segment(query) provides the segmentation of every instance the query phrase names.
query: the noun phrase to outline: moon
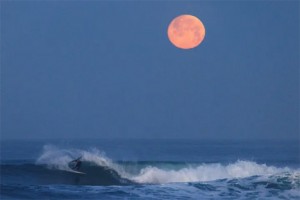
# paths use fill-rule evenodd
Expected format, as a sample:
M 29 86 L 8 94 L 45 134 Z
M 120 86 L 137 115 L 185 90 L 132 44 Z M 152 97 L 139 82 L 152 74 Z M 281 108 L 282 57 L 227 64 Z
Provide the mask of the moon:
M 168 27 L 168 37 L 171 43 L 177 47 L 183 49 L 189 49 L 197 47 L 203 40 L 205 36 L 205 28 L 202 22 L 196 17 L 192 15 L 182 15 L 178 16 L 172 20 Z

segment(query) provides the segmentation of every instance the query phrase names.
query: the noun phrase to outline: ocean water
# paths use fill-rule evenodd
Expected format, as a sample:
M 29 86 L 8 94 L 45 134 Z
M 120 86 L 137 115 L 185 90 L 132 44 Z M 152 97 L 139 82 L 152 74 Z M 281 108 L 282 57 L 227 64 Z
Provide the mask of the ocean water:
M 262 140 L 258 141 L 237 140 L 233 141 L 211 140 L 128 140 L 117 139 L 113 140 L 104 139 L 84 140 L 64 140 L 11 140 L 1 141 L 1 188 L 0 199 L 300 199 L 300 152 L 299 141 Z M 69 166 L 69 162 L 81 156 L 82 163 L 80 170 L 86 174 L 75 173 Z

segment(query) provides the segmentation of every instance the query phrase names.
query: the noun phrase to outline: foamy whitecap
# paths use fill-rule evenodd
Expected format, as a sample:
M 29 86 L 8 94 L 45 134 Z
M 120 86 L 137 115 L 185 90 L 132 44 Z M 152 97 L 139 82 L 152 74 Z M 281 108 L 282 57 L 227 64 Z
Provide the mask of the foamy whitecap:
M 220 179 L 224 179 L 243 178 L 258 175 L 270 175 L 291 170 L 288 168 L 277 168 L 272 166 L 268 166 L 264 164 L 258 164 L 254 162 L 248 161 L 238 161 L 231 164 L 226 165 L 218 164 L 202 164 L 195 167 L 189 167 L 183 168 L 179 170 L 170 170 L 160 169 L 156 167 L 147 167 L 141 170 L 140 174 L 132 178 L 137 182 L 142 183 L 161 183 L 184 182 L 210 181 Z

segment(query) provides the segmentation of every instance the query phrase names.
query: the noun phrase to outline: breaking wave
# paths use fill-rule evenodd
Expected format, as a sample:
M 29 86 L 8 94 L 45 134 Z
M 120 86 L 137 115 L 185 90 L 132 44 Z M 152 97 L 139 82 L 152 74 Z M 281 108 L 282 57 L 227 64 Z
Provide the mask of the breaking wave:
M 114 162 L 110 159 L 102 152 L 97 149 L 86 150 L 76 149 L 62 149 L 46 144 L 40 157 L 36 160 L 35 164 L 26 163 L 17 165 L 15 164 L 9 164 L 1 165 L 1 176 L 14 176 L 14 181 L 20 177 L 29 177 L 28 182 L 47 184 L 93 185 L 121 185 L 144 184 L 188 183 L 200 183 L 219 180 L 232 180 L 253 177 L 265 178 L 267 180 L 271 180 L 271 177 L 288 177 L 293 180 L 290 184 L 296 184 L 295 188 L 299 186 L 300 174 L 300 170 L 291 169 L 287 167 L 283 168 L 261 164 L 251 161 L 237 161 L 233 163 L 226 164 L 216 163 L 183 163 L 161 162 Z M 78 157 L 81 157 L 82 165 L 79 171 L 86 174 L 80 174 L 76 173 L 69 167 L 69 163 Z

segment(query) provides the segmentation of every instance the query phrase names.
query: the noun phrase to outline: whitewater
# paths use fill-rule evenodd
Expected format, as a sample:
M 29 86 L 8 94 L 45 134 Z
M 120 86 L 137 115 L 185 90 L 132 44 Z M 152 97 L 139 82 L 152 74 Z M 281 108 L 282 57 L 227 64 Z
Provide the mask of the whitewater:
M 106 152 L 94 147 L 88 148 L 64 148 L 54 145 L 44 145 L 36 159 L 32 160 L 28 159 L 8 160 L 1 162 L 1 199 L 39 199 L 43 195 L 47 194 L 50 199 L 58 199 L 62 197 L 68 199 L 234 199 L 300 199 L 300 170 L 297 166 L 276 166 L 247 159 L 239 159 L 229 162 L 206 162 L 186 161 L 178 159 L 173 161 L 161 160 L 115 160 L 106 155 Z M 82 163 L 80 171 L 87 174 L 75 174 L 68 164 L 77 157 L 81 157 Z

